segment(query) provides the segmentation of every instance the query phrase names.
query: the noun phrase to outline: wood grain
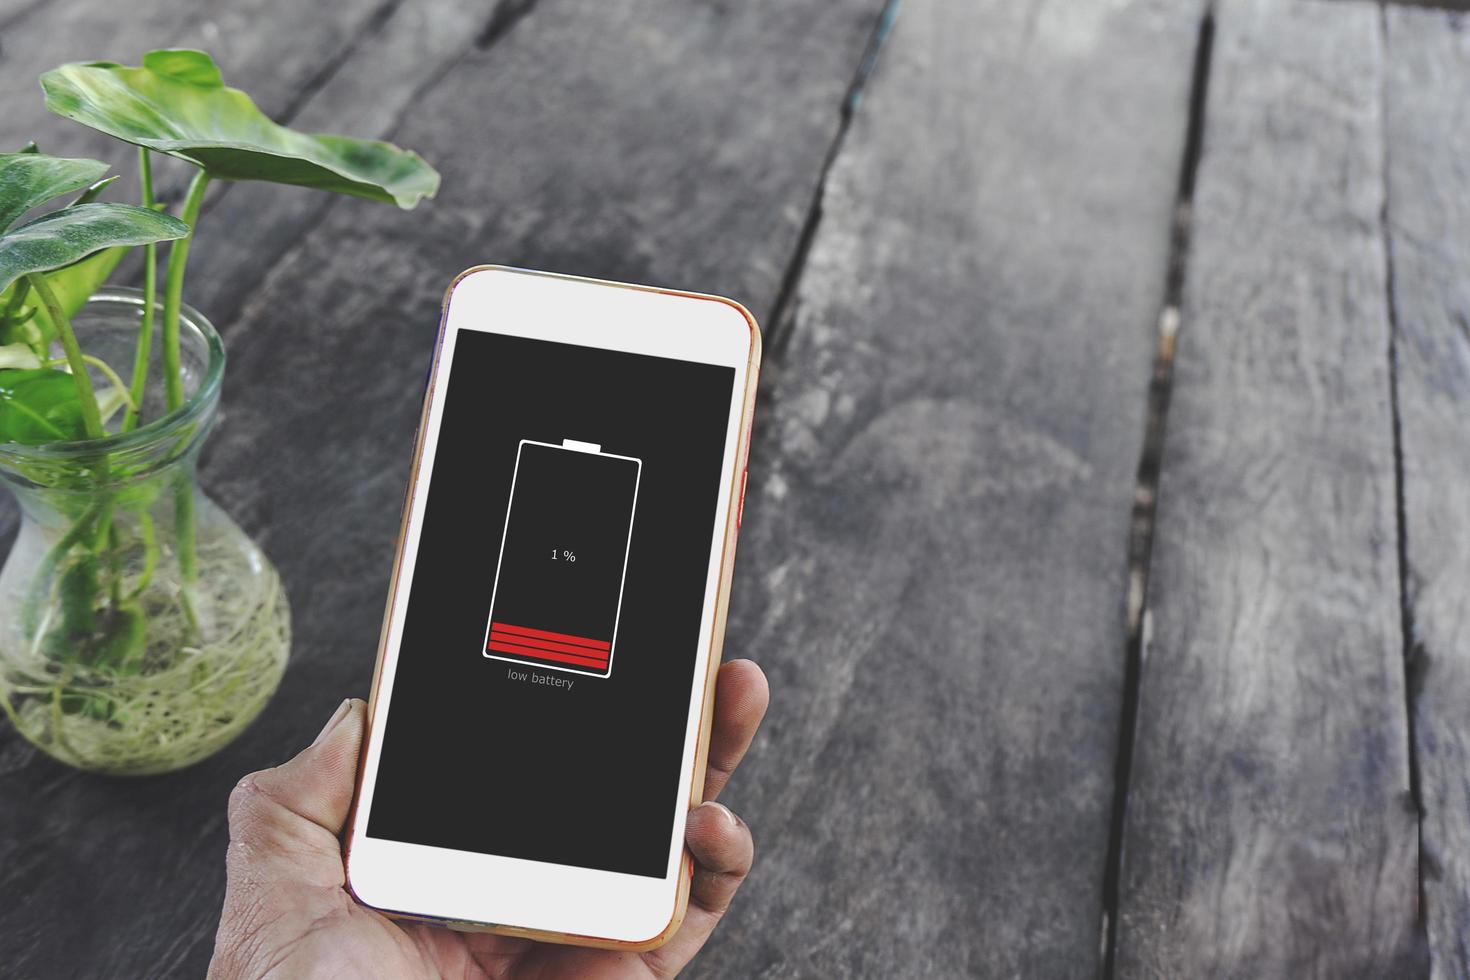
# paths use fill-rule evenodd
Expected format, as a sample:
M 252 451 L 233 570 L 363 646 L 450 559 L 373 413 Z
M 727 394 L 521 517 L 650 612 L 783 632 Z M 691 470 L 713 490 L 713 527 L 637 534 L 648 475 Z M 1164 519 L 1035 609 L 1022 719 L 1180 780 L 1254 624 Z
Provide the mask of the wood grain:
M 419 401 L 445 286 L 464 267 L 489 260 L 725 292 L 769 313 L 796 247 L 847 93 L 881 9 L 881 0 L 770 0 L 764 3 L 672 5 L 636 0 L 587 3 L 541 1 L 485 50 L 471 45 L 406 101 L 393 85 L 350 61 L 340 69 L 365 80 L 338 95 L 365 120 L 441 167 L 445 180 L 439 199 L 412 213 L 347 199 L 309 216 L 307 236 L 277 253 L 251 252 L 238 267 L 225 251 L 196 252 L 195 283 L 241 274 L 257 283 L 224 330 L 231 353 L 224 398 L 226 416 L 204 469 L 205 487 L 260 541 L 283 575 L 293 603 L 294 657 L 278 697 L 242 739 L 215 758 L 179 775 L 126 783 L 77 776 L 30 754 L 13 739 L 1 744 L 0 810 L 0 825 L 12 846 L 0 888 L 29 898 L 0 912 L 16 961 L 37 976 L 102 971 L 122 976 L 203 974 L 222 894 L 225 796 L 242 772 L 279 762 L 308 743 L 343 695 L 367 693 Z M 379 83 L 399 105 L 400 124 L 374 115 Z M 390 16 L 381 27 L 385 45 L 398 20 Z
M 1386 114 L 1388 149 L 1388 212 L 1396 325 L 1396 377 L 1401 440 L 1407 579 L 1417 683 L 1411 693 L 1422 806 L 1422 888 L 1434 977 L 1470 977 L 1470 598 L 1470 389 L 1470 102 L 1470 35 L 1461 21 L 1441 11 L 1389 9 Z
M 734 791 L 761 845 L 754 875 L 695 975 L 730 978 L 871 976 L 1092 977 L 1098 972 L 1105 863 L 1123 676 L 1129 516 L 1186 114 L 1199 7 L 1174 3 L 1020 5 L 969 0 L 911 0 L 904 5 L 832 170 L 797 303 L 795 329 L 759 412 L 727 650 L 757 657 L 771 675 L 774 707 Z
M 1121 977 L 1393 977 L 1422 975 L 1416 919 L 1416 816 L 1410 795 L 1398 578 L 1385 260 L 1380 222 L 1384 181 L 1381 131 L 1382 46 L 1376 7 L 1297 0 L 1227 0 L 1219 5 L 1203 152 L 1196 185 L 1193 234 L 1164 456 L 1148 603 L 1152 635 L 1146 647 L 1126 836 L 1117 973 Z

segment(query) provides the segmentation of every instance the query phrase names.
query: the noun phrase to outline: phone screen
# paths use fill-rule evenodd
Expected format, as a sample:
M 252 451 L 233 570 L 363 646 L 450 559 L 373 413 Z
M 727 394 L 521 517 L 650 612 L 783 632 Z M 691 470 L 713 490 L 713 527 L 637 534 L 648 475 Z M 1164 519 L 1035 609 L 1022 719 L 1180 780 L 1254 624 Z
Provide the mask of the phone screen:
M 369 837 L 657 878 L 666 877 L 694 669 L 706 651 L 699 645 L 735 368 L 461 329 L 447 373 L 447 387 L 367 829 Z

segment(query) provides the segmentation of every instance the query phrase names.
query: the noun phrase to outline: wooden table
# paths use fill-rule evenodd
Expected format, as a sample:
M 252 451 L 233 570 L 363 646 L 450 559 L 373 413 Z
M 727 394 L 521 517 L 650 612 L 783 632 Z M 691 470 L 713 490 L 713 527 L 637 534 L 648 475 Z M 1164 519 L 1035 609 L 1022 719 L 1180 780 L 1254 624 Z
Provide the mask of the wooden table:
M 688 0 L 242 0 L 0 1 L 0 143 L 128 161 L 129 151 L 45 114 L 33 77 L 66 59 L 135 59 L 150 46 L 203 45 L 272 115 L 298 126 L 389 138 L 420 151 L 444 172 L 440 197 L 415 213 L 276 187 L 217 186 L 191 260 L 190 297 L 227 336 L 226 419 L 205 457 L 205 486 L 274 557 L 293 601 L 296 645 L 281 693 L 247 734 L 220 755 L 179 775 L 125 782 L 67 771 L 0 729 L 0 973 L 13 977 L 200 976 L 210 954 L 223 886 L 226 794 L 241 773 L 281 761 L 310 739 L 339 699 L 367 691 L 421 389 L 445 285 L 460 268 L 490 261 L 725 293 L 743 299 L 766 326 L 768 354 L 727 650 L 762 662 L 774 686 L 773 711 L 728 797 L 756 828 L 758 865 L 725 926 L 689 972 L 712 977 L 1458 977 L 1470 975 L 1470 21 L 1440 9 L 1337 0 L 1132 0 L 1032 4 L 979 0 Z

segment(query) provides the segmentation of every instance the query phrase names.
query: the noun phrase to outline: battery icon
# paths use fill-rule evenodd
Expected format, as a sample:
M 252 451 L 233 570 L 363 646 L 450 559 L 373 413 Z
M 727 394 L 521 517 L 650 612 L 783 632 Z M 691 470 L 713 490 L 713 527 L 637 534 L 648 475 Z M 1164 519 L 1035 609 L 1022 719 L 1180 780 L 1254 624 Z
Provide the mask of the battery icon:
M 611 670 L 642 460 L 603 452 L 600 445 L 566 439 L 560 445 L 523 438 L 519 444 L 485 636 L 484 657 L 591 676 L 608 677 Z

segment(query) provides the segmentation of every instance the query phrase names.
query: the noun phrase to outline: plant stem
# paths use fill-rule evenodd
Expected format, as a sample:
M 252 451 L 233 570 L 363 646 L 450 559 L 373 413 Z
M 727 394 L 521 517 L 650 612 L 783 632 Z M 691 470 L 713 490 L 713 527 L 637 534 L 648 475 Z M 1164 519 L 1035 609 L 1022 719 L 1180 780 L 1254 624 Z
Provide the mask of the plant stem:
M 31 272 L 26 278 L 47 310 L 49 315 L 56 327 L 78 392 L 84 429 L 89 439 L 99 439 L 104 435 L 97 403 L 82 353 L 71 326 L 54 294 L 41 274 Z
M 114 610 L 122 604 L 122 575 L 120 549 L 122 542 L 116 524 L 112 523 L 109 527 L 107 540 L 110 587 L 109 589 L 111 604 Z
M 175 489 L 175 524 L 180 574 L 186 590 L 183 598 L 189 618 L 193 622 L 192 612 L 187 607 L 188 600 L 187 589 L 194 581 L 196 576 L 196 541 L 194 515 L 194 498 L 192 462 L 188 470 Z
M 183 381 L 180 362 L 179 329 L 182 288 L 188 253 L 205 190 L 209 180 L 207 172 L 201 169 L 196 174 L 190 184 L 180 216 L 190 227 L 190 234 L 170 244 L 166 274 L 163 316 L 163 365 L 167 408 L 171 411 L 178 408 L 183 402 Z
M 135 408 L 137 404 L 129 391 L 123 384 L 121 379 L 105 361 L 91 355 L 83 354 L 83 360 L 99 369 L 112 385 L 122 393 L 126 406 L 131 410 Z
M 101 556 L 105 550 L 111 587 L 109 594 L 114 609 L 120 600 L 120 589 L 116 579 L 119 573 L 118 536 L 114 518 L 114 506 L 109 498 L 105 504 L 103 512 L 99 519 L 97 532 L 90 550 L 96 555 Z
M 159 556 L 159 550 L 152 520 L 145 507 L 137 512 L 140 533 L 144 548 L 144 563 L 133 590 L 128 597 L 128 601 L 136 600 L 145 592 L 151 581 Z
M 46 590 L 50 586 L 56 567 L 77 543 L 81 542 L 94 522 L 99 518 L 106 505 L 99 501 L 93 503 L 87 510 L 76 518 L 66 532 L 45 554 L 32 577 L 31 587 L 22 610 L 22 619 L 27 635 L 34 634 L 38 631 L 37 617 L 41 601 L 47 597 Z
M 6 342 L 13 342 L 16 338 L 11 335 L 12 324 L 18 317 L 30 290 L 28 284 L 23 278 L 14 283 L 12 296 L 3 313 L 3 322 L 0 327 L 4 332 Z
M 19 313 L 29 292 L 29 285 L 23 280 L 18 280 L 14 287 L 14 291 L 5 311 L 6 320 L 14 319 Z
M 189 235 L 170 244 L 166 274 L 163 319 L 163 365 L 167 409 L 173 411 L 183 403 L 183 382 L 180 359 L 179 328 L 182 286 L 189 248 L 209 178 L 207 172 L 201 169 L 196 174 L 190 184 L 180 217 L 191 227 Z M 187 589 L 196 577 L 196 559 L 193 488 L 191 480 L 184 480 L 175 488 L 175 522 L 180 573 L 184 591 L 182 598 L 189 613 Z
M 144 310 L 137 341 L 129 394 L 130 402 L 121 421 L 121 432 L 131 431 L 138 421 L 146 384 L 154 324 L 157 286 L 156 244 L 150 243 L 144 246 L 145 263 L 144 278 Z M 154 206 L 150 151 L 144 147 L 139 147 L 140 193 L 142 206 L 150 208 Z

